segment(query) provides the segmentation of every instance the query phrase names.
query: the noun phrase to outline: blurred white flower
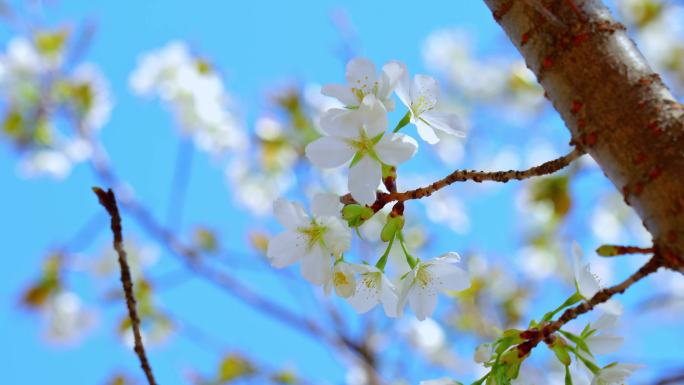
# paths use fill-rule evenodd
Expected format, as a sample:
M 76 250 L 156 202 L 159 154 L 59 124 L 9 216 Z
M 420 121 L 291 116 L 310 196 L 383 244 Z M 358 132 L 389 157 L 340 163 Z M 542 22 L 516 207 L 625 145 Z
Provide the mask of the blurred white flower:
M 590 385 L 622 385 L 633 372 L 642 367 L 642 365 L 617 363 L 619 364 L 615 364 L 609 365 L 603 368 L 597 373 L 594 376 Z
M 77 339 L 93 325 L 94 319 L 93 315 L 84 309 L 80 298 L 75 294 L 71 292 L 61 292 L 51 298 L 47 308 L 47 318 L 48 324 L 47 337 L 56 342 L 72 342 Z
M 218 73 L 207 63 L 201 59 L 192 55 L 184 43 L 178 41 L 169 43 L 164 47 L 146 54 L 140 58 L 138 66 L 131 75 L 129 81 L 131 89 L 138 94 L 158 96 L 174 114 L 178 123 L 184 132 L 192 135 L 197 146 L 203 150 L 216 155 L 221 154 L 227 150 L 243 148 L 247 140 L 242 126 L 236 114 L 231 108 L 231 100 Z

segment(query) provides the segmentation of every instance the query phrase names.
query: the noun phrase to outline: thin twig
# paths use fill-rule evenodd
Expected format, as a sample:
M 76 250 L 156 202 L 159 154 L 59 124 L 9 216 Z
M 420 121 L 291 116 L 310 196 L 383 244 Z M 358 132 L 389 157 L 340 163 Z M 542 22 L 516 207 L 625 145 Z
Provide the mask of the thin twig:
M 457 170 L 443 178 L 427 186 L 403 192 L 379 193 L 376 201 L 372 206 L 377 211 L 383 207 L 388 203 L 394 201 L 400 202 L 428 197 L 439 190 L 456 182 L 473 181 L 479 183 L 486 181 L 491 181 L 505 183 L 511 180 L 522 180 L 554 173 L 564 168 L 577 158 L 584 154 L 584 151 L 576 147 L 569 153 L 559 158 L 544 163 L 525 170 L 514 170 L 489 172 L 470 170 Z M 345 204 L 354 203 L 354 200 L 349 193 L 341 198 L 341 202 Z
M 621 294 L 635 283 L 664 266 L 662 258 L 657 254 L 638 270 L 622 282 L 614 286 L 606 288 L 598 292 L 590 299 L 572 308 L 567 309 L 556 321 L 547 324 L 540 328 L 530 329 L 522 333 L 528 340 L 518 345 L 519 354 L 521 357 L 527 354 L 542 341 L 556 332 L 565 324 L 581 315 L 590 311 L 596 306 L 607 301 L 616 294 Z
M 147 378 L 149 385 L 155 385 L 157 384 L 144 348 L 140 328 L 140 319 L 137 312 L 132 280 L 129 265 L 128 265 L 126 252 L 123 245 L 123 239 L 121 222 L 121 218 L 114 193 L 111 189 L 105 191 L 97 186 L 92 189 L 97 196 L 101 205 L 106 209 L 111 218 L 111 228 L 113 235 L 113 246 L 117 253 L 121 271 L 121 280 L 126 300 L 129 315 L 134 336 L 134 349 L 140 361 L 141 366 Z

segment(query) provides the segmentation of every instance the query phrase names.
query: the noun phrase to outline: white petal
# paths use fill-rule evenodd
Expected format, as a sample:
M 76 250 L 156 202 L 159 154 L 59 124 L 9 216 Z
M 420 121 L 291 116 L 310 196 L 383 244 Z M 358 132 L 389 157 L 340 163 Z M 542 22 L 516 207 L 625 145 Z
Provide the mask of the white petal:
M 613 314 L 605 313 L 600 316 L 596 321 L 591 323 L 591 329 L 600 330 L 604 330 L 611 329 L 615 328 L 619 319 L 619 316 Z
M 408 295 L 410 307 L 420 322 L 432 315 L 437 305 L 437 293 L 430 285 L 422 286 L 416 283 L 410 291 Z
M 620 336 L 612 335 L 593 335 L 586 339 L 586 342 L 592 352 L 596 354 L 608 354 L 612 353 L 616 351 L 622 346 L 624 342 L 624 338 Z
M 323 113 L 320 120 L 321 129 L 326 133 L 330 135 L 342 138 L 356 138 L 359 134 L 359 129 L 363 126 L 362 115 L 358 110 L 332 108 Z
M 351 194 L 354 199 L 361 204 L 365 205 L 369 205 L 375 202 L 377 190 L 382 174 L 381 165 L 369 156 L 365 156 L 352 167 L 349 172 L 348 187 Z
M 349 86 L 338 84 L 328 84 L 322 87 L 321 92 L 324 95 L 336 98 L 346 106 L 351 107 L 358 106 L 360 101 L 358 99 L 352 92 Z
M 433 280 L 432 284 L 435 290 L 446 290 L 461 291 L 470 287 L 470 280 L 468 274 L 462 269 L 450 264 L 440 264 L 438 265 L 432 265 L 427 267 Z
M 348 62 L 346 69 L 346 78 L 350 87 L 356 88 L 361 90 L 365 93 L 369 93 L 373 89 L 376 78 L 376 68 L 373 62 L 364 58 L 355 58 Z
M 377 155 L 385 164 L 392 165 L 397 165 L 410 159 L 415 155 L 418 146 L 416 141 L 409 136 L 402 134 L 388 134 L 383 136 L 379 142 L 374 147 Z
M 412 288 L 415 283 L 414 278 L 414 271 L 411 271 L 399 282 L 400 288 L 398 295 L 397 302 L 397 310 L 396 312 L 398 317 L 402 316 L 410 292 Z
M 313 196 L 311 205 L 312 213 L 316 216 L 330 216 L 339 217 L 342 208 L 342 204 L 338 195 L 330 193 L 320 193 Z
M 380 86 L 378 92 L 378 97 L 382 100 L 388 99 L 402 77 L 406 69 L 404 64 L 396 61 L 391 61 L 383 65 L 380 82 Z
M 438 100 L 440 92 L 438 82 L 430 76 L 418 74 L 414 76 L 410 91 L 412 105 L 419 110 L 415 111 L 419 115 L 423 112 L 434 108 Z
M 588 300 L 601 290 L 601 288 L 597 279 L 590 270 L 588 265 L 587 265 L 580 269 L 579 274 L 576 278 L 578 287 L 581 296 Z
M 381 277 L 380 300 L 382 303 L 386 316 L 393 318 L 397 317 L 397 312 L 398 298 L 395 287 L 387 277 L 383 273 Z
M 576 278 L 579 274 L 580 268 L 582 264 L 583 252 L 580 246 L 577 241 L 572 241 L 571 251 L 573 262 L 573 267 L 574 275 Z
M 301 272 L 302 276 L 314 285 L 322 285 L 329 281 L 332 273 L 331 262 L 331 256 L 317 244 L 312 247 L 309 253 L 307 253 L 303 256 L 301 266 Z
M 302 257 L 305 252 L 306 244 L 306 240 L 302 234 L 295 231 L 285 231 L 271 239 L 268 244 L 267 251 L 267 256 L 272 266 L 278 268 L 282 268 L 292 264 Z
M 296 230 L 297 228 L 308 224 L 309 218 L 302 206 L 299 202 L 292 202 L 282 198 L 280 198 L 274 202 L 274 215 L 281 224 L 288 229 L 292 230 Z
M 412 122 L 416 125 L 419 136 L 425 141 L 430 144 L 434 144 L 438 143 L 440 139 L 435 133 L 433 128 L 419 117 L 414 119 L 412 117 Z
M 450 113 L 434 111 L 433 110 L 424 112 L 419 117 L 434 129 L 438 130 L 451 135 L 459 137 L 465 137 L 465 133 L 461 122 L 458 115 Z
M 364 99 L 358 111 L 362 119 L 363 126 L 368 136 L 372 138 L 386 131 L 388 125 L 387 112 L 382 102 L 381 102 L 373 95 L 367 95 Z
M 323 235 L 323 240 L 329 252 L 338 257 L 345 252 L 351 247 L 351 230 L 342 219 L 335 217 L 327 216 L 329 217 L 321 217 L 319 221 L 321 225 L 326 227 L 327 231 Z
M 619 316 L 623 314 L 624 310 L 622 305 L 618 300 L 611 299 L 603 303 L 596 305 L 596 308 L 607 314 L 615 316 Z
M 308 144 L 305 151 L 308 159 L 315 165 L 320 168 L 333 168 L 341 166 L 352 158 L 355 152 L 353 148 L 350 144 L 339 138 L 331 136 L 324 136 Z
M 395 91 L 397 95 L 404 105 L 409 109 L 411 105 L 410 84 L 410 80 L 409 73 L 406 67 L 403 63 L 399 63 L 402 68 L 402 71 L 398 80 L 397 85 Z
M 439 378 L 430 380 L 421 381 L 418 385 L 453 385 L 457 383 L 454 380 L 447 377 L 441 377 L 443 378 Z
M 358 313 L 362 314 L 367 312 L 377 304 L 380 298 L 380 293 L 378 285 L 381 284 L 376 280 L 377 275 L 373 273 L 368 274 L 362 274 L 359 278 L 354 295 L 347 300 L 350 304 Z
M 455 252 L 447 252 L 435 258 L 435 259 L 429 262 L 432 264 L 453 264 L 458 263 L 462 260 L 459 254 Z

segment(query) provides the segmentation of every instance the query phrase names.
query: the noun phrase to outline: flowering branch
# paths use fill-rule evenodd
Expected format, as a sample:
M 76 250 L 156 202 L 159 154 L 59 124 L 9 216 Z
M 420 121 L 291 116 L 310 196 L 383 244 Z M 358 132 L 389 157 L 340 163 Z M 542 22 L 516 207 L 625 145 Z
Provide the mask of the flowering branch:
M 665 266 L 665 261 L 661 258 L 659 254 L 655 254 L 649 261 L 638 270 L 622 282 L 614 286 L 606 288 L 598 292 L 590 299 L 572 308 L 567 309 L 556 321 L 547 324 L 540 327 L 536 327 L 523 332 L 520 336 L 526 340 L 517 346 L 519 357 L 523 357 L 527 354 L 542 341 L 546 341 L 565 324 L 581 315 L 590 311 L 596 306 L 607 301 L 616 294 L 621 294 L 635 283 L 647 276 L 655 272 L 661 267 Z
M 511 180 L 524 180 L 534 177 L 552 174 L 566 167 L 576 159 L 583 155 L 584 151 L 577 147 L 569 153 L 558 158 L 530 168 L 525 170 L 519 170 L 497 171 L 490 172 L 470 170 L 456 170 L 445 177 L 427 186 L 402 192 L 378 193 L 376 202 L 371 206 L 377 212 L 388 203 L 394 201 L 400 202 L 428 197 L 439 190 L 456 182 L 473 181 L 479 183 L 486 181 L 491 181 L 505 183 Z M 355 202 L 349 193 L 341 198 L 341 202 L 345 204 L 350 204 Z
M 142 339 L 140 328 L 140 320 L 136 308 L 136 301 L 133 290 L 133 284 L 125 250 L 123 246 L 123 241 L 121 219 L 115 195 L 111 189 L 105 191 L 97 186 L 92 189 L 97 196 L 100 204 L 106 209 L 111 218 L 111 228 L 113 235 L 113 246 L 117 253 L 121 272 L 121 280 L 123 288 L 134 337 L 134 349 L 140 361 L 141 366 L 145 374 L 150 385 L 156 385 L 156 381 L 153 374 L 152 369 L 146 354 Z

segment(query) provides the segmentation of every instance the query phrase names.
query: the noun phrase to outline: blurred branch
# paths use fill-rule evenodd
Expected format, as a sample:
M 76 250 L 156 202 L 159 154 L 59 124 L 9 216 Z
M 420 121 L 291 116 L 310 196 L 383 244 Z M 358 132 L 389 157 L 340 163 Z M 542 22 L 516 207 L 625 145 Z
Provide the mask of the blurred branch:
M 169 193 L 170 193 L 167 211 L 167 226 L 172 229 L 177 229 L 181 223 L 185 200 L 192 168 L 192 164 L 194 156 L 194 142 L 184 138 L 180 140 L 172 182 Z
M 133 289 L 133 284 L 125 250 L 123 246 L 123 241 L 121 219 L 115 195 L 111 189 L 106 192 L 100 188 L 94 186 L 93 191 L 97 196 L 101 205 L 106 209 L 111 218 L 111 228 L 113 235 L 113 246 L 117 253 L 121 272 L 121 280 L 124 292 L 134 338 L 134 349 L 139 358 L 141 366 L 145 374 L 150 385 L 157 385 L 145 351 L 140 330 L 140 320 L 136 308 L 136 302 Z
M 684 372 L 678 374 L 662 378 L 661 379 L 654 383 L 654 385 L 675 385 L 684 383 Z
M 339 348 L 341 352 L 351 353 L 368 370 L 376 373 L 375 378 L 379 378 L 376 372 L 375 362 L 369 362 L 361 344 L 357 343 L 347 336 L 329 332 L 328 330 L 311 319 L 300 316 L 289 309 L 263 296 L 226 273 L 212 268 L 202 261 L 202 255 L 201 251 L 185 244 L 169 229 L 165 227 L 155 220 L 150 212 L 130 196 L 119 194 L 120 204 L 138 223 L 148 234 L 172 252 L 186 268 L 209 282 L 222 289 L 244 304 L 310 337 L 315 341 L 325 343 L 334 348 Z M 117 189 L 123 189 L 122 184 L 109 166 L 104 151 L 98 143 L 93 143 L 94 152 L 91 163 L 96 175 L 104 182 Z M 381 384 L 379 380 L 373 384 Z

